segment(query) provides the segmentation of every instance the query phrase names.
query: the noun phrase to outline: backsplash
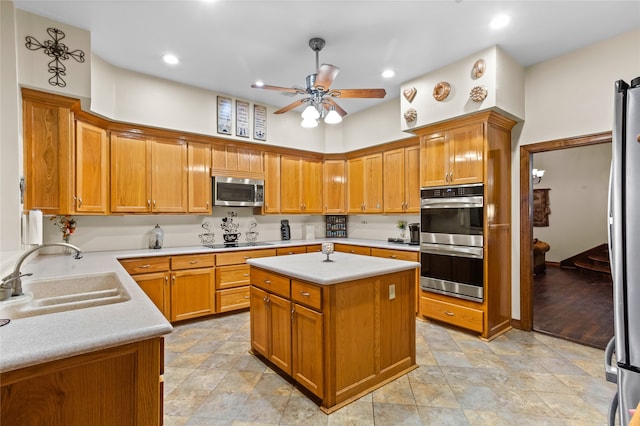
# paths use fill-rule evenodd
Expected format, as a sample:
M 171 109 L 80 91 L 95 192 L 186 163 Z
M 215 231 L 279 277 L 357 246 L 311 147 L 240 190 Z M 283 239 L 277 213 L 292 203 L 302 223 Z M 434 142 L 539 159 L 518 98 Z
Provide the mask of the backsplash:
M 214 234 L 215 243 L 223 243 L 223 231 L 221 227 L 224 218 L 230 216 L 230 212 L 236 214 L 233 219 L 240 234 L 239 241 L 246 242 L 246 233 L 250 230 L 259 232 L 257 241 L 267 241 L 280 240 L 280 220 L 285 219 L 289 220 L 292 240 L 303 240 L 308 238 L 307 232 L 311 226 L 315 238 L 325 238 L 325 219 L 323 215 L 270 215 L 266 216 L 254 215 L 252 208 L 218 208 L 211 216 L 173 215 L 88 216 L 73 216 L 77 222 L 76 230 L 70 239 L 70 243 L 76 245 L 86 251 L 94 251 L 140 249 L 148 248 L 149 234 L 157 223 L 164 231 L 164 247 L 197 246 L 201 244 L 199 235 L 206 231 L 201 226 L 208 221 L 209 228 Z M 419 215 L 364 215 L 348 216 L 348 237 L 362 239 L 385 240 L 389 237 L 399 237 L 399 231 L 396 226 L 399 220 L 410 223 L 419 221 Z M 53 225 L 46 215 L 43 226 L 43 242 L 62 242 L 62 235 L 58 228 Z

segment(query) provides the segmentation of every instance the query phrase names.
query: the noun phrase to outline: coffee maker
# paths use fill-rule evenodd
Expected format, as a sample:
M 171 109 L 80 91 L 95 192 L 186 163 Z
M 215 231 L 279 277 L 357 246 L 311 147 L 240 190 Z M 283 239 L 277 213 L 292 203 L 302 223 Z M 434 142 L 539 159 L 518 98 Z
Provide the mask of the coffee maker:
M 412 245 L 419 245 L 420 243 L 420 223 L 409 223 L 408 225 L 410 236 L 410 240 L 409 244 Z

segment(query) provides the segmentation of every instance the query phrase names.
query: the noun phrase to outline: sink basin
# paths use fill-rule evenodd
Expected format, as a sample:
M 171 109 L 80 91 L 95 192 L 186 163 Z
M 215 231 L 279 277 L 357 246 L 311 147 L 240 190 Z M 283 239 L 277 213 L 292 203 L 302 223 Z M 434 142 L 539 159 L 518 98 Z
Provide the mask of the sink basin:
M 85 275 L 62 278 L 34 280 L 23 283 L 23 296 L 17 296 L 0 303 L 0 318 L 16 319 L 34 316 L 87 308 L 123 302 L 131 299 L 115 273 L 105 273 L 101 274 Z

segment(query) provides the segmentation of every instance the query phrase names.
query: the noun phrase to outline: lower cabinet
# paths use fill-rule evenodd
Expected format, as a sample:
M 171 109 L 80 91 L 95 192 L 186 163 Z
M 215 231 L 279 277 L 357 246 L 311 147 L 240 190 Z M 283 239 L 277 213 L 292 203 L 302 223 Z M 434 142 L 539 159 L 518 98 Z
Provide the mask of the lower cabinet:
M 90 425 L 115 426 L 127 425 L 154 426 L 162 424 L 162 394 L 163 352 L 162 337 L 150 339 L 96 351 L 0 374 L 0 425 L 49 425 L 82 426 Z
M 420 306 L 419 311 L 422 316 L 450 324 L 462 328 L 480 333 L 484 332 L 484 311 L 473 306 L 474 304 L 481 308 L 481 305 L 474 302 L 467 301 L 460 299 L 455 299 L 425 291 L 420 291 Z

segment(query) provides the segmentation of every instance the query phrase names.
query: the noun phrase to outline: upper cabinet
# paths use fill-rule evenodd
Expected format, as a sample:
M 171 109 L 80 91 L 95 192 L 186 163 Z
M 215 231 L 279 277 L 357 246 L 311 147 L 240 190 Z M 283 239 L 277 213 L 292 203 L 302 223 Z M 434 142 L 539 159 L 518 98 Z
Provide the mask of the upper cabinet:
M 281 196 L 280 183 L 280 154 L 268 152 L 264 154 L 264 168 L 265 180 L 263 213 L 268 214 L 280 213 L 280 200 Z
M 257 178 L 264 179 L 263 152 L 259 150 L 240 147 L 224 143 L 215 143 L 211 145 L 212 165 L 212 175 L 220 175 L 238 177 Z
M 184 141 L 176 140 L 154 140 L 139 139 L 124 135 L 114 134 L 111 138 L 111 211 L 121 213 L 187 213 L 187 146 Z
M 193 213 L 210 214 L 212 211 L 212 191 L 211 166 L 211 145 L 203 143 L 188 142 L 187 150 L 188 164 L 188 212 Z
M 420 182 L 422 187 L 479 183 L 483 183 L 483 160 L 484 144 L 483 123 L 475 123 L 467 125 L 426 134 L 421 137 L 420 148 L 421 165 L 420 174 Z
M 418 213 L 420 209 L 420 145 L 414 145 L 416 146 L 404 147 L 383 152 L 383 170 L 394 178 L 389 178 L 383 179 L 384 206 L 384 213 Z
M 295 156 L 282 155 L 280 159 L 280 174 L 281 178 L 280 183 L 281 192 L 280 209 L 280 213 L 322 213 L 322 161 L 311 158 L 307 158 Z
M 24 165 L 26 189 L 24 203 L 24 209 L 40 209 L 45 214 L 107 214 L 107 207 L 108 164 L 107 133 L 105 129 L 80 121 L 74 122 L 74 110 L 78 101 L 69 98 L 23 89 L 22 93 L 23 99 Z
M 347 160 L 347 197 L 348 213 L 383 213 L 383 153 L 376 153 Z
M 344 160 L 325 160 L 323 163 L 323 198 L 324 202 L 323 213 L 328 214 L 342 214 L 346 213 L 345 202 L 346 196 L 345 192 L 346 182 L 346 165 Z

